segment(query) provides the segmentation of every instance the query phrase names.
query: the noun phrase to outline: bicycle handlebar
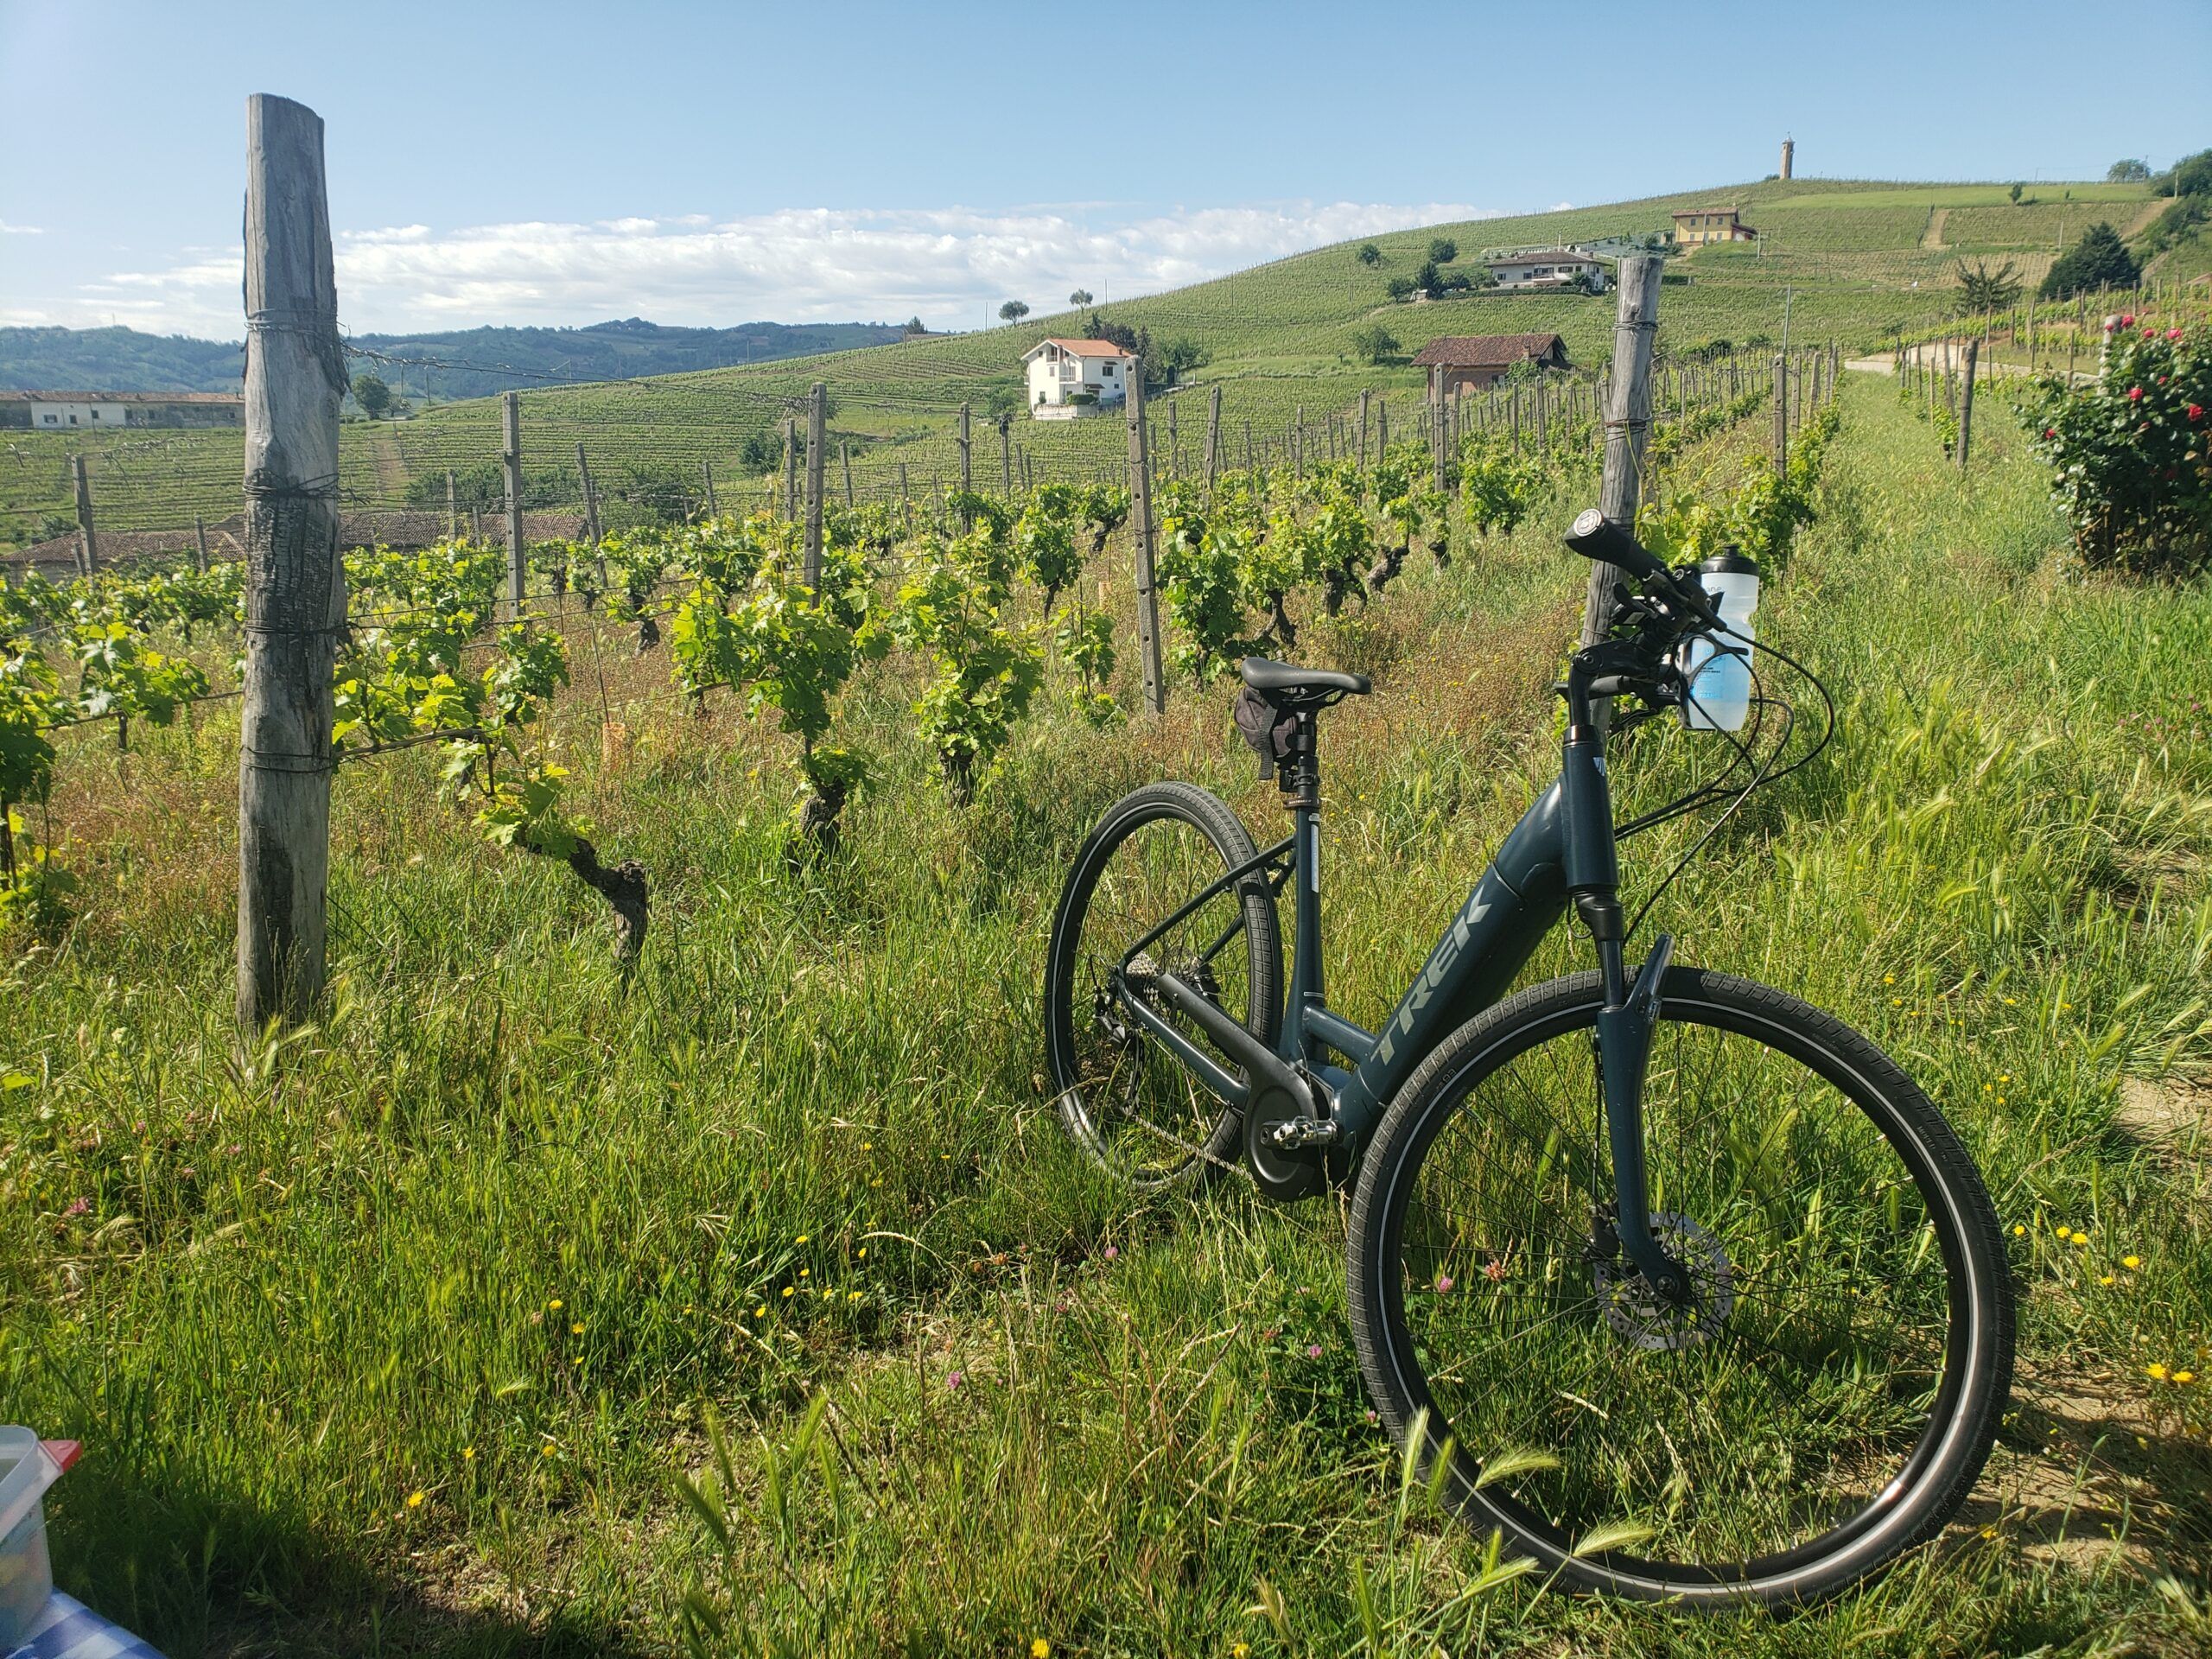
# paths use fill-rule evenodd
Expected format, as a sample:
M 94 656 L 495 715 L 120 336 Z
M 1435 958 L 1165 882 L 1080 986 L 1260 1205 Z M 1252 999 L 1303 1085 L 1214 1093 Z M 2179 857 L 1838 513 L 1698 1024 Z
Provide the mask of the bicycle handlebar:
M 1593 507 L 1580 512 L 1564 538 L 1570 549 L 1592 560 L 1615 566 L 1643 585 L 1656 588 L 1664 599 L 1709 622 L 1719 621 L 1708 595 L 1695 577 L 1679 575 L 1639 543 L 1629 531 L 1606 518 L 1600 509 Z

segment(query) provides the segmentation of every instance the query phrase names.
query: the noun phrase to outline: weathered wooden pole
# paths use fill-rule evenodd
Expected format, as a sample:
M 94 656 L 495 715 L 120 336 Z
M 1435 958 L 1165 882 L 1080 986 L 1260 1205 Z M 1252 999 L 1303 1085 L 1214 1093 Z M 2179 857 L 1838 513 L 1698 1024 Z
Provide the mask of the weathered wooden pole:
M 1001 455 L 1002 492 L 1009 499 L 1014 496 L 1014 480 L 1010 431 L 1011 428 L 1011 414 L 1001 414 L 998 418 L 997 424 Z
M 524 543 L 518 393 L 511 390 L 504 395 L 503 420 L 503 469 L 505 484 L 510 620 L 519 620 L 525 606 L 526 554 Z
M 1975 372 L 1980 342 L 1969 337 L 1966 343 L 1963 391 L 1960 410 L 1957 452 L 1957 467 L 1962 475 L 1967 470 L 1971 440 Z
M 784 481 L 783 518 L 785 523 L 794 522 L 798 517 L 797 440 L 796 418 L 787 416 L 785 423 L 783 469 Z
M 1651 411 L 1649 373 L 1661 286 L 1662 259 L 1654 255 L 1628 255 L 1618 263 L 1618 296 L 1607 402 L 1604 410 L 1605 440 L 1599 507 L 1608 521 L 1632 529 L 1639 500 L 1639 482 Z M 1590 573 L 1580 643 L 1586 647 L 1603 639 L 1611 621 L 1614 586 L 1624 578 L 1618 568 L 1600 563 Z
M 1364 471 L 1367 462 L 1367 450 L 1369 427 L 1370 391 L 1363 388 L 1359 395 L 1357 435 L 1357 462 L 1359 470 Z
M 823 497 L 826 441 L 826 384 L 817 381 L 810 385 L 808 410 L 807 488 L 803 579 L 809 589 L 818 589 L 822 579 L 823 549 Z
M 1431 423 L 1433 489 L 1440 494 L 1447 489 L 1448 454 L 1448 435 L 1446 428 L 1443 365 L 1438 365 L 1431 370 Z
M 1206 482 L 1210 493 L 1215 486 L 1218 472 L 1222 388 L 1217 383 L 1210 389 L 1208 421 L 1206 435 Z
M 972 491 L 971 408 L 964 402 L 958 411 L 957 442 L 960 466 L 960 488 L 964 494 Z
M 90 577 L 98 569 L 98 547 L 92 499 L 84 456 L 81 452 L 71 455 L 71 465 L 78 532 L 77 565 L 81 575 Z
M 585 521 L 585 532 L 588 543 L 596 550 L 601 541 L 601 529 L 595 489 L 589 468 L 585 445 L 581 440 L 575 445 Z
M 701 461 L 703 495 L 707 516 L 711 519 L 719 517 L 718 503 L 710 459 L 702 458 Z
M 240 740 L 236 1018 L 249 1033 L 273 1020 L 305 1019 L 324 984 L 334 653 L 346 608 L 337 498 L 340 405 L 348 383 L 338 329 L 321 118 L 302 104 L 260 93 L 247 99 L 248 166 L 244 228 L 246 343 L 245 372 L 245 653 Z
M 448 512 L 448 541 L 459 539 L 459 522 L 456 481 L 454 469 L 448 468 L 446 474 L 446 492 Z
M 1778 353 L 1773 361 L 1774 372 L 1773 463 L 1777 476 L 1785 469 L 1787 462 L 1789 395 L 1786 359 Z
M 1130 522 L 1135 534 L 1135 583 L 1143 692 L 1147 707 L 1155 714 L 1164 713 L 1166 698 L 1155 575 L 1147 429 L 1145 415 L 1143 368 L 1141 359 L 1132 359 L 1128 365 L 1126 397 L 1131 498 Z
M 845 503 L 849 509 L 855 507 L 856 503 L 849 441 L 841 441 L 840 450 L 845 499 Z

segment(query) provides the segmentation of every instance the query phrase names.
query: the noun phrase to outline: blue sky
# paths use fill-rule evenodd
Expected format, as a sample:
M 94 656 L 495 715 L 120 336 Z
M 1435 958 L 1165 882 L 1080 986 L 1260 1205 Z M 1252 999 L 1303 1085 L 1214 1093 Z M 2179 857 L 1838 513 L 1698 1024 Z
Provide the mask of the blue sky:
M 245 96 L 263 90 L 296 97 L 325 116 L 343 313 L 355 329 L 592 321 L 620 315 L 689 323 L 923 317 L 934 327 L 966 327 L 1009 296 L 1046 308 L 1078 284 L 1102 295 L 1147 292 L 1349 235 L 1435 219 L 1589 203 L 1759 178 L 1793 132 L 1800 175 L 1885 178 L 2083 179 L 2124 155 L 2162 163 L 2212 142 L 2212 6 L 2201 0 L 2137 0 L 2107 24 L 2082 4 L 1501 4 L 1132 3 L 1056 9 L 890 5 L 240 4 L 196 0 L 0 0 L 0 105 L 52 139 L 10 142 L 0 163 L 0 322 L 105 323 L 235 337 Z M 1605 62 L 1633 63 L 1633 85 L 1601 81 Z

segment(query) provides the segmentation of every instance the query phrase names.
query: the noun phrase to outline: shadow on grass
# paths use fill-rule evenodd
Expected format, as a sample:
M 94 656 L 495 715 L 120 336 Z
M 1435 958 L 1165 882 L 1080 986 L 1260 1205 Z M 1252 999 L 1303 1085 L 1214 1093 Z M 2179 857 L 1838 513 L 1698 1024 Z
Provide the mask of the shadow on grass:
M 88 1457 L 54 1492 L 53 1545 L 57 1586 L 153 1643 L 169 1659 L 274 1659 L 275 1655 L 498 1656 L 605 1656 L 622 1659 L 658 1650 L 619 1626 L 611 1604 L 552 1605 L 557 1593 L 550 1584 L 526 1587 L 526 1609 L 484 1605 L 496 1597 L 514 1599 L 476 1555 L 451 1536 L 425 1529 L 418 1544 L 378 1560 L 283 1510 L 244 1503 L 187 1476 L 154 1486 L 117 1460 Z M 404 1557 L 419 1570 L 401 1577 L 393 1567 Z

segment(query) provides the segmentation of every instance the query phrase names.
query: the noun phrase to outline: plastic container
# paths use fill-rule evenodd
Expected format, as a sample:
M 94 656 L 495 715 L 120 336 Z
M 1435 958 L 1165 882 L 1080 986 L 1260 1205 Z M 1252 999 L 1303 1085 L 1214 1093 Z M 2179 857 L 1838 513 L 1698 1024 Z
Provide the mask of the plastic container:
M 1679 648 L 1676 663 L 1688 685 L 1681 710 L 1684 724 L 1691 729 L 1738 732 L 1748 721 L 1754 690 L 1750 657 L 1761 576 L 1757 563 L 1730 546 L 1700 563 L 1699 578 L 1731 632 L 1720 635 L 1707 631 L 1693 636 Z
M 65 1465 L 31 1430 L 17 1427 L 0 1427 L 0 1654 L 11 1652 L 29 1635 L 54 1591 L 42 1504 L 43 1492 L 62 1474 Z

